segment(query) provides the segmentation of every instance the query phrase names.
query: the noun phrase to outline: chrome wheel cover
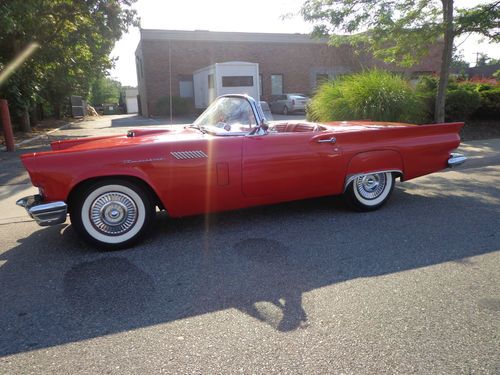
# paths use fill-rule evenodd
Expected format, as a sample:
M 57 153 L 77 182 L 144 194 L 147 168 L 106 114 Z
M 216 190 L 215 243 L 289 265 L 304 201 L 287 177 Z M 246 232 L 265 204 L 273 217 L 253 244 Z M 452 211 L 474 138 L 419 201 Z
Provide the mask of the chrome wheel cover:
M 133 199 L 127 195 L 119 192 L 108 192 L 98 196 L 92 203 L 89 210 L 89 218 L 92 225 L 96 230 L 106 235 L 115 236 L 125 233 L 135 226 L 138 216 L 138 212 L 137 207 Z
M 368 199 L 375 199 L 383 193 L 387 183 L 386 173 L 378 173 L 376 174 L 369 174 L 361 176 L 356 178 L 354 183 L 357 191 L 363 198 Z

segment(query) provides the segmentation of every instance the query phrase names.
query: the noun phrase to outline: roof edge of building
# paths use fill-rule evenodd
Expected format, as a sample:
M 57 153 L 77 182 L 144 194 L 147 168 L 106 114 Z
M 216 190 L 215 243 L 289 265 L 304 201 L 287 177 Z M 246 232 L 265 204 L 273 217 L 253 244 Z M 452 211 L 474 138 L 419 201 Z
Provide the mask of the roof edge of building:
M 323 44 L 328 42 L 328 38 L 313 38 L 308 34 L 265 33 L 243 32 L 227 32 L 203 30 L 174 30 L 152 29 L 140 29 L 141 40 L 174 40 L 197 41 L 215 41 L 238 42 L 256 42 L 279 43 L 312 44 Z

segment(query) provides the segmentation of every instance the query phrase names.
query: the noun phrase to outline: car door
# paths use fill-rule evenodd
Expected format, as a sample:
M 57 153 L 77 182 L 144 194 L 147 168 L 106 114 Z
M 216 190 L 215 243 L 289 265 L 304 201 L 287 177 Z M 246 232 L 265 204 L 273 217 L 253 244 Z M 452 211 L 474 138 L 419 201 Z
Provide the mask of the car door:
M 241 153 L 243 136 L 212 136 L 207 134 L 195 140 L 186 139 L 171 143 L 168 152 L 168 156 L 163 166 L 159 166 L 148 173 L 153 176 L 155 183 L 159 188 L 159 193 L 168 203 L 169 214 L 173 217 L 183 216 L 238 208 L 242 206 L 241 179 Z
M 296 132 L 270 133 L 263 135 L 248 136 L 243 140 L 242 153 L 242 190 L 245 197 L 252 198 L 274 197 L 276 201 L 290 199 L 298 199 L 306 197 L 332 194 L 340 189 L 344 179 L 344 168 L 341 158 L 342 153 L 333 133 L 329 131 L 309 131 L 307 132 Z

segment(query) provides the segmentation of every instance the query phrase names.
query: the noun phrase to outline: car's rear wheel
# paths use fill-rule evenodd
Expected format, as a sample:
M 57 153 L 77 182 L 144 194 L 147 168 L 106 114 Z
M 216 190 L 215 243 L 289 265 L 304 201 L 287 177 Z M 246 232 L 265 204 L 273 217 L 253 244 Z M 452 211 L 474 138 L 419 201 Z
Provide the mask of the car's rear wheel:
M 289 111 L 288 107 L 285 105 L 283 108 L 283 112 L 282 110 L 283 115 L 288 115 Z
M 110 179 L 93 184 L 79 192 L 70 204 L 70 213 L 71 221 L 75 229 L 84 240 L 104 250 L 114 250 L 127 247 L 137 242 L 145 233 L 154 219 L 155 211 L 149 192 L 135 183 L 123 180 Z
M 387 202 L 393 190 L 395 182 L 394 175 L 390 172 L 382 172 L 378 173 L 373 173 L 363 174 L 355 177 L 348 187 L 345 194 L 347 199 L 355 209 L 362 211 L 369 211 L 377 209 Z

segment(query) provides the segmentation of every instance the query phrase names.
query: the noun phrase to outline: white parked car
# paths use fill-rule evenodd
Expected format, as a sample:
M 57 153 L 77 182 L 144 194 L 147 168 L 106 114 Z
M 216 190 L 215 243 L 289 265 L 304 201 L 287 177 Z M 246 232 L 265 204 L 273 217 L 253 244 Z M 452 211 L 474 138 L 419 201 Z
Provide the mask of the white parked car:
M 310 99 L 310 98 L 303 94 L 297 93 L 290 93 L 286 94 L 273 96 L 269 104 L 272 112 L 275 113 L 281 113 L 285 115 L 294 112 L 301 111 L 305 111 L 306 106 Z

